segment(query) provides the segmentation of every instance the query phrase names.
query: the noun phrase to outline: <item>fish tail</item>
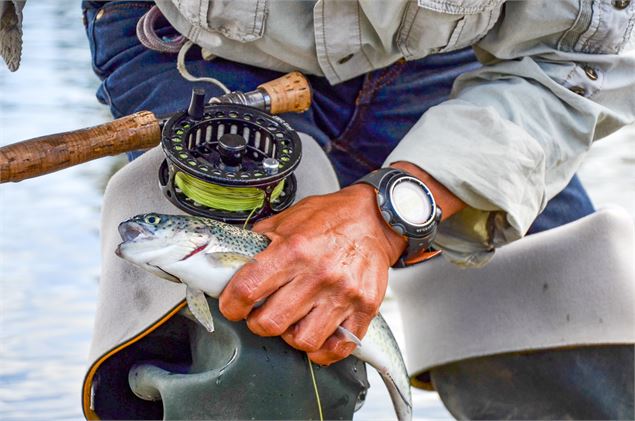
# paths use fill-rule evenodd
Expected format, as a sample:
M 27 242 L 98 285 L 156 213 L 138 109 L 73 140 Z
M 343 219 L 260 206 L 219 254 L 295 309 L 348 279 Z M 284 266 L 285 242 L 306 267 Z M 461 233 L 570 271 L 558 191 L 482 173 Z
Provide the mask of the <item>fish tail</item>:
M 379 373 L 388 390 L 396 412 L 399 421 L 408 421 L 412 419 L 412 405 L 409 391 L 402 391 L 389 371 Z M 401 400 L 401 405 L 395 404 Z

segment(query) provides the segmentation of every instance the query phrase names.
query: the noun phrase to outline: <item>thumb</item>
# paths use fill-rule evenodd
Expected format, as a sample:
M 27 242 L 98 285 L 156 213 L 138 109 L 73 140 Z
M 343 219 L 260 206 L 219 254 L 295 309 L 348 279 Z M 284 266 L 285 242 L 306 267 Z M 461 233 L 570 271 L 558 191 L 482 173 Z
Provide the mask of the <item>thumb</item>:
M 277 225 L 277 215 L 275 215 L 259 221 L 254 224 L 252 228 L 252 231 L 260 233 L 269 232 L 273 231 Z

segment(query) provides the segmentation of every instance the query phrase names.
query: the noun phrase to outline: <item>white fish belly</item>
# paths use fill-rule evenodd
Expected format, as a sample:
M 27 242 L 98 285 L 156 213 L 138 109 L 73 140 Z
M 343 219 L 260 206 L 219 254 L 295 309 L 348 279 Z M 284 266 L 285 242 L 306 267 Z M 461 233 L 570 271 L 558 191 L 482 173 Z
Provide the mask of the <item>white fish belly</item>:
M 170 264 L 161 268 L 180 279 L 184 283 L 191 287 L 202 290 L 206 294 L 214 298 L 218 298 L 229 281 L 236 271 L 236 268 L 216 267 L 210 263 L 210 259 L 207 258 L 204 253 L 198 253 L 190 258 Z

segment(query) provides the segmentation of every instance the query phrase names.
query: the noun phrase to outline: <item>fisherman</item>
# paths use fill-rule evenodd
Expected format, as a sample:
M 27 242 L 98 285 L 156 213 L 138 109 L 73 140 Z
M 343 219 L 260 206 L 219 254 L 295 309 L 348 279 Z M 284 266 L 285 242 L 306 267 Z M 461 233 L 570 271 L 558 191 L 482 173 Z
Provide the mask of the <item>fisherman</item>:
M 309 353 L 312 360 L 325 366 L 348 356 L 355 346 L 334 334 L 339 325 L 362 337 L 386 294 L 389 267 L 417 262 L 432 245 L 457 266 L 482 267 L 492 258 L 495 249 L 522 237 L 574 221 L 594 211 L 574 172 L 592 142 L 635 120 L 635 78 L 631 34 L 635 17 L 635 5 L 628 0 L 581 2 L 431 0 L 378 2 L 348 1 L 161 1 L 156 5 L 165 18 L 140 32 L 159 42 L 141 42 L 137 33 L 138 21 L 155 6 L 148 2 L 83 2 L 83 10 L 96 74 L 103 80 L 96 95 L 118 117 L 148 109 L 161 116 L 186 108 L 192 83 L 183 80 L 176 68 L 176 55 L 164 52 L 180 33 L 203 48 L 189 53 L 185 61 L 191 74 L 217 77 L 233 90 L 248 90 L 291 69 L 307 73 L 314 90 L 313 107 L 306 114 L 283 116 L 297 130 L 315 139 L 330 158 L 343 188 L 335 193 L 307 198 L 286 211 L 256 224 L 253 229 L 270 237 L 273 243 L 235 276 L 220 297 L 220 311 L 229 320 L 246 320 L 250 331 L 261 336 L 278 336 L 295 348 Z M 451 393 L 440 396 L 454 416 L 497 418 L 589 417 L 613 419 L 633 417 L 633 345 L 594 346 L 526 354 L 520 360 L 512 353 L 490 356 L 481 361 L 482 372 L 461 361 L 444 367 L 461 373 Z M 477 398 L 468 404 L 455 398 L 471 376 L 498 378 L 496 372 L 513 372 L 521 363 L 537 376 L 518 376 L 504 406 L 489 405 L 499 391 L 494 385 L 471 391 Z M 376 204 L 387 200 L 398 211 L 410 197 L 435 200 L 408 213 L 394 212 L 389 219 Z M 422 237 L 402 229 L 405 225 L 437 218 L 433 230 Z M 571 383 L 588 384 L 600 379 L 605 391 L 586 401 L 584 389 L 572 390 Z M 405 183 L 400 196 L 388 196 L 386 180 Z M 512 411 L 530 395 L 542 402 L 519 413 Z M 210 97 L 221 93 L 215 87 L 200 83 Z M 430 374 L 443 384 L 443 365 Z M 429 372 L 418 380 L 429 384 Z M 566 412 L 547 412 L 565 406 Z M 565 403 L 559 391 L 568 391 Z

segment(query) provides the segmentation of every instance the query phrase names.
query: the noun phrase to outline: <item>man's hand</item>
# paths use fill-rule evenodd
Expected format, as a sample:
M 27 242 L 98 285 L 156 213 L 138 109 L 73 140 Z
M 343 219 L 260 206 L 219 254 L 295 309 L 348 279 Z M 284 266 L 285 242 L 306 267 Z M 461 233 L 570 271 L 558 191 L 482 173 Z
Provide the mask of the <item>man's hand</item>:
M 280 336 L 293 347 L 307 352 L 314 362 L 327 365 L 347 357 L 356 346 L 334 333 L 338 326 L 342 326 L 360 338 L 364 336 L 371 320 L 377 314 L 387 288 L 388 269 L 399 258 L 406 246 L 406 240 L 394 232 L 382 219 L 377 208 L 375 192 L 371 186 L 357 184 L 328 195 L 308 197 L 281 213 L 256 224 L 253 229 L 268 236 L 272 241 L 266 250 L 257 255 L 254 262 L 246 265 L 235 275 L 220 296 L 220 311 L 230 320 L 238 321 L 246 318 L 248 326 L 254 333 L 263 336 Z M 257 302 L 267 299 L 260 307 L 254 308 Z
M 333 333 L 341 325 L 360 338 L 364 336 L 373 317 L 377 314 L 387 288 L 388 268 L 396 262 L 406 248 L 406 240 L 391 229 L 379 214 L 374 188 L 364 184 L 357 184 L 328 195 L 308 197 L 281 213 L 256 224 L 253 229 L 268 236 L 272 241 L 268 248 L 257 255 L 254 262 L 246 265 L 237 272 L 220 296 L 220 311 L 231 321 L 246 319 L 249 329 L 260 336 L 280 336 L 293 347 L 307 352 L 314 362 L 327 365 L 346 357 L 354 350 L 355 345 Z M 399 162 L 391 166 L 407 171 L 427 184 L 443 212 L 443 220 L 462 209 L 467 205 L 415 164 Z M 256 304 L 264 300 L 260 307 L 254 308 Z

